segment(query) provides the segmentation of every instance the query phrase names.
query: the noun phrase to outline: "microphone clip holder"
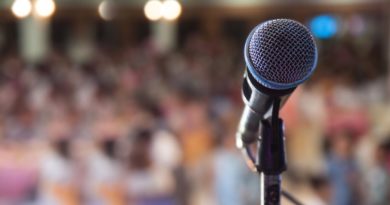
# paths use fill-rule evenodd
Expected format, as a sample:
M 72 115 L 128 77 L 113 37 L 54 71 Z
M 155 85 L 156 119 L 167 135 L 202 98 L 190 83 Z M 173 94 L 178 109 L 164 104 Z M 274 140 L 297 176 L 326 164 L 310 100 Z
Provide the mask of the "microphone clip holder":
M 283 122 L 279 117 L 274 124 L 268 120 L 261 120 L 261 135 L 258 139 L 258 154 L 256 162 L 256 166 L 259 173 L 263 173 L 267 175 L 278 175 L 285 171 L 287 168 L 285 153 L 284 135 L 283 128 Z

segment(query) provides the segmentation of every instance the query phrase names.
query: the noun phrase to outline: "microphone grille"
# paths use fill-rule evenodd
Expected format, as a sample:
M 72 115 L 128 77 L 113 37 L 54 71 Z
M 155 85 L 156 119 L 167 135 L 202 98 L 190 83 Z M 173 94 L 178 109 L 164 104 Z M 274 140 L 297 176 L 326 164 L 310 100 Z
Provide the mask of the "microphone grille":
M 296 21 L 287 19 L 277 19 L 264 22 L 256 27 L 248 38 L 245 54 L 247 64 L 251 65 L 252 69 L 252 75 L 263 85 L 272 89 L 288 89 L 296 86 L 308 78 L 312 73 L 316 65 L 317 57 L 317 51 L 314 39 L 306 27 Z

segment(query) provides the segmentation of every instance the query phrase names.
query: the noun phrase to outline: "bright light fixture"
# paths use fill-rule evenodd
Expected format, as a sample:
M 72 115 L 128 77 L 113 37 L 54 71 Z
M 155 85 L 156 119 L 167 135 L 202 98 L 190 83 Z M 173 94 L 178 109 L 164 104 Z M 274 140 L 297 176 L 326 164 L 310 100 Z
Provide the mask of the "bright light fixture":
M 177 19 L 180 15 L 182 11 L 182 10 L 181 6 L 179 2 L 175 0 L 167 0 L 163 2 L 162 11 L 162 15 L 164 19 L 169 20 L 173 20 Z
M 54 13 L 56 8 L 55 4 L 53 0 L 36 0 L 35 5 L 35 11 L 38 16 L 45 18 L 52 16 Z
M 98 11 L 98 12 L 101 18 L 108 21 L 108 20 L 112 20 L 114 17 L 112 1 L 111 3 L 110 0 L 104 0 L 99 4 Z
M 12 5 L 11 9 L 14 15 L 19 18 L 24 18 L 30 15 L 32 9 L 32 5 L 30 1 L 28 0 L 15 0 Z
M 161 1 L 155 0 L 150 0 L 145 4 L 144 11 L 145 15 L 148 19 L 152 21 L 156 21 L 160 19 L 162 16 L 163 4 Z

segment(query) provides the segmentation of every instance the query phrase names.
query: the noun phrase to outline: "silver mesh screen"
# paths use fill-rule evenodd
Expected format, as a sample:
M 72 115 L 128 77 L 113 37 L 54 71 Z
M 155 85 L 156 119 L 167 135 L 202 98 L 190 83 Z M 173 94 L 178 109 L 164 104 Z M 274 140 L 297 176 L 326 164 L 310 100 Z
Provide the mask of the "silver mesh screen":
M 265 79 L 274 82 L 287 84 L 299 81 L 311 74 L 316 62 L 316 49 L 314 40 L 307 28 L 295 21 L 286 19 L 277 19 L 268 21 L 258 26 L 254 32 L 249 42 L 249 57 L 256 72 Z

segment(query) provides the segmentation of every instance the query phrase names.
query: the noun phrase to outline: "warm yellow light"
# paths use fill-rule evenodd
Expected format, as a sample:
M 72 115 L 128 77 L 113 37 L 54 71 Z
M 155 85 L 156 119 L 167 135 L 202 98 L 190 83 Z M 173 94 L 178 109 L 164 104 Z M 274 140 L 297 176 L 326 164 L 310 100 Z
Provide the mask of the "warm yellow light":
M 53 0 L 36 0 L 35 5 L 35 11 L 37 15 L 44 18 L 52 16 L 54 13 L 56 8 L 55 4 Z
M 162 16 L 162 9 L 163 5 L 160 1 L 156 0 L 150 0 L 152 1 L 148 1 L 145 5 L 144 10 L 145 15 L 149 20 L 154 21 L 159 20 Z
M 31 12 L 32 8 L 32 5 L 30 1 L 28 0 L 15 0 L 13 4 L 12 5 L 11 9 L 14 15 L 19 18 L 23 18 L 28 16 Z
M 181 6 L 179 2 L 175 0 L 167 0 L 163 2 L 162 11 L 162 15 L 164 19 L 169 20 L 173 20 L 177 19 L 180 15 L 182 11 L 182 10 Z
M 101 18 L 105 20 L 112 20 L 114 16 L 113 11 L 112 5 L 111 4 L 109 0 L 105 0 L 103 1 L 99 4 L 98 11 Z

